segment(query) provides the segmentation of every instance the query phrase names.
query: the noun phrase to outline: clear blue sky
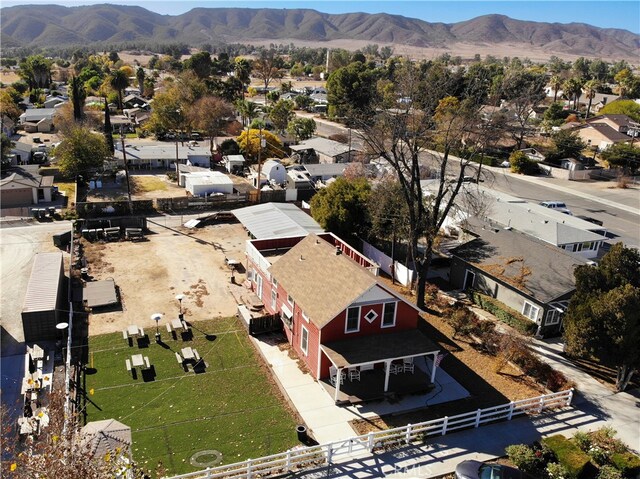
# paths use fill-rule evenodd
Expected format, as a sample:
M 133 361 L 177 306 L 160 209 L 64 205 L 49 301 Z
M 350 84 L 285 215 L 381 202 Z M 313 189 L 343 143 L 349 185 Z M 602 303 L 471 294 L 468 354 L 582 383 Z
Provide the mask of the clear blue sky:
M 186 1 L 165 0 L 155 1 L 142 0 L 104 1 L 90 0 L 68 1 L 42 0 L 29 1 L 3 0 L 0 4 L 4 7 L 23 4 L 57 4 L 71 6 L 104 3 L 138 5 L 158 13 L 174 15 L 183 13 L 195 7 L 209 7 L 213 8 L 232 7 L 263 8 L 307 8 L 329 13 L 340 13 L 357 12 L 378 13 L 382 12 L 416 18 L 431 22 L 453 23 L 470 19 L 482 15 L 496 13 L 523 20 L 565 23 L 577 22 L 589 24 L 600 27 L 625 29 L 640 34 L 640 0 L 608 1 L 555 1 L 551 0 L 529 1 L 524 0 L 502 1 L 479 0 L 473 1 L 437 1 L 423 0 L 387 1 L 353 0 L 349 1 L 325 0 L 307 1 L 249 0 L 221 1 L 214 0 Z

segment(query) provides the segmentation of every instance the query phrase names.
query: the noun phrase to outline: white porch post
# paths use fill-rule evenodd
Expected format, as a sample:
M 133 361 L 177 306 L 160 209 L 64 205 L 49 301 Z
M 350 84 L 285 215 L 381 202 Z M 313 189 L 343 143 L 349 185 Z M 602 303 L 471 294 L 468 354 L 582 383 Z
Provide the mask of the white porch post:
M 433 352 L 433 359 L 431 377 L 431 383 L 433 384 L 435 380 L 436 370 L 436 360 L 438 353 L 439 352 L 435 352 L 434 354 Z
M 337 368 L 336 387 L 335 386 L 334 402 L 337 403 L 338 401 L 338 396 L 340 391 L 341 379 L 342 370 L 341 368 Z
M 385 375 L 384 392 L 387 392 L 389 383 L 390 371 L 391 360 L 385 360 Z

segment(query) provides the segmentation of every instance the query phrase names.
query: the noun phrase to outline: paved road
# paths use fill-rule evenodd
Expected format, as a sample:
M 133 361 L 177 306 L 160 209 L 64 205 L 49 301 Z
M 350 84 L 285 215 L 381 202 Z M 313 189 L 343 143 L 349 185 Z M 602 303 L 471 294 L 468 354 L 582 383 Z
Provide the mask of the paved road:
M 1 356 L 7 356 L 22 352 L 24 338 L 22 328 L 21 311 L 34 257 L 36 253 L 43 251 L 54 251 L 51 238 L 53 234 L 70 230 L 71 223 L 66 220 L 50 223 L 35 224 L 30 226 L 2 227 L 0 231 L 0 283 L 1 289 L 0 320 L 2 328 L 1 333 Z

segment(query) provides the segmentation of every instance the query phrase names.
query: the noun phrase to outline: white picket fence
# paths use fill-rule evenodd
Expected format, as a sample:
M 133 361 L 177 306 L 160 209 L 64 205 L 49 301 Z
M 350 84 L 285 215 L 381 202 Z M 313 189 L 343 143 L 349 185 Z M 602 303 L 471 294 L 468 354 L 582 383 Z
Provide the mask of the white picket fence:
M 441 436 L 460 429 L 475 428 L 487 423 L 509 420 L 521 415 L 537 415 L 545 411 L 570 406 L 573 396 L 573 389 L 511 402 L 506 404 L 424 422 L 392 429 L 384 430 L 320 445 L 293 449 L 285 452 L 264 457 L 175 476 L 170 479 L 251 479 L 255 477 L 262 477 L 318 467 L 332 463 L 336 457 L 361 452 L 373 453 L 377 450 L 385 450 L 390 447 L 406 445 L 415 442 L 421 442 L 431 436 Z

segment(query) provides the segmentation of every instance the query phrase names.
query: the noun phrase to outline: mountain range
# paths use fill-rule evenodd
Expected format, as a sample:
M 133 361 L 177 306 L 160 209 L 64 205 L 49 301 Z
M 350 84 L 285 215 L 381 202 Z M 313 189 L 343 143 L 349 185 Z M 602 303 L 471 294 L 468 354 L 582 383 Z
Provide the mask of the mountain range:
M 502 15 L 487 15 L 454 24 L 436 23 L 395 15 L 358 13 L 328 14 L 309 9 L 196 8 L 186 13 L 174 16 L 157 14 L 141 7 L 102 4 L 87 6 L 69 7 L 54 5 L 30 5 L 7 7 L 0 10 L 1 39 L 3 47 L 32 46 L 59 46 L 114 44 L 127 42 L 168 43 L 185 43 L 197 48 L 205 43 L 245 43 L 269 40 L 284 43 L 300 41 L 307 45 L 341 40 L 423 48 L 448 48 L 452 45 L 461 44 L 489 47 L 504 45 L 540 50 L 549 54 L 593 57 L 637 59 L 640 48 L 640 35 L 621 29 L 601 28 L 579 23 L 560 24 L 516 20 Z

